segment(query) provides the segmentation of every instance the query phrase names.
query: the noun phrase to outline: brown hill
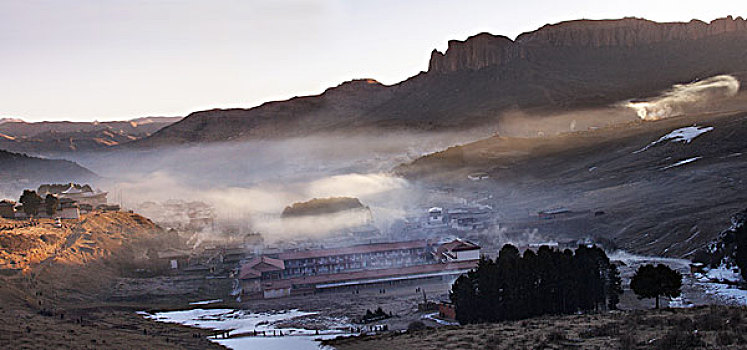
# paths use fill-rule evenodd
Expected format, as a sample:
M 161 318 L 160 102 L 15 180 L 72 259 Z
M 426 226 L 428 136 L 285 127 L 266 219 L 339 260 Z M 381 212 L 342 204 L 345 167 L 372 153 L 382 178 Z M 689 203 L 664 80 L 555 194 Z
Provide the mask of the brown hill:
M 184 119 L 130 145 L 139 146 L 299 136 L 327 132 L 363 132 L 410 129 L 419 130 L 443 130 L 466 129 L 500 121 L 501 113 L 513 109 L 540 111 L 600 106 L 632 98 L 650 96 L 675 84 L 720 74 L 734 74 L 742 77 L 747 71 L 747 20 L 729 17 L 707 23 L 696 21 L 685 23 L 658 23 L 642 19 L 628 18 L 617 20 L 563 22 L 520 35 L 516 40 L 484 33 L 471 37 L 464 41 L 451 41 L 445 53 L 432 52 L 429 70 L 392 86 L 385 86 L 370 80 L 360 80 L 344 83 L 317 96 L 298 97 L 286 101 L 272 102 L 250 109 L 211 110 L 193 113 Z
M 145 302 L 134 305 L 120 305 L 104 302 L 118 278 L 138 267 L 147 266 L 147 250 L 167 246 L 169 242 L 163 231 L 146 218 L 132 213 L 109 212 L 87 214 L 79 221 L 63 221 L 63 227 L 58 227 L 50 220 L 44 220 L 34 225 L 27 221 L 0 220 L 0 298 L 3 302 L 0 306 L 0 343 L 6 348 L 20 349 L 29 348 L 111 348 L 216 349 L 223 348 L 204 339 L 209 332 L 180 326 L 159 324 L 143 318 L 134 312 L 148 307 Z
M 16 152 L 21 152 L 48 156 L 61 154 L 69 152 L 94 151 L 104 150 L 110 147 L 149 136 L 156 131 L 181 119 L 180 117 L 147 117 L 124 121 L 102 122 L 37 122 L 31 123 L 20 120 L 0 121 L 0 149 Z

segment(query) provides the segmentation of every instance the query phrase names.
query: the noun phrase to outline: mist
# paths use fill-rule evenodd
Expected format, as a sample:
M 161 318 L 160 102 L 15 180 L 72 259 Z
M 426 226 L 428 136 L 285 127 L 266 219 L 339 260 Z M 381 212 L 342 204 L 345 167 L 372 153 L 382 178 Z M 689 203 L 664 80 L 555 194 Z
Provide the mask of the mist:
M 241 226 L 243 232 L 260 232 L 267 241 L 322 237 L 326 234 L 352 227 L 359 219 L 354 213 L 343 213 L 320 216 L 288 219 L 279 217 L 285 206 L 315 198 L 340 197 L 354 197 L 370 208 L 374 226 L 383 232 L 396 220 L 421 210 L 422 190 L 404 179 L 391 175 L 390 171 L 394 166 L 453 145 L 473 141 L 489 136 L 485 130 L 477 131 L 446 133 L 399 133 L 386 136 L 344 136 L 336 135 L 296 138 L 280 140 L 181 146 L 142 151 L 118 151 L 106 153 L 72 154 L 74 160 L 103 176 L 105 180 L 96 186 L 110 192 L 108 201 L 119 203 L 125 208 L 137 211 L 143 202 L 161 203 L 172 200 L 205 202 L 214 208 L 216 222 Z

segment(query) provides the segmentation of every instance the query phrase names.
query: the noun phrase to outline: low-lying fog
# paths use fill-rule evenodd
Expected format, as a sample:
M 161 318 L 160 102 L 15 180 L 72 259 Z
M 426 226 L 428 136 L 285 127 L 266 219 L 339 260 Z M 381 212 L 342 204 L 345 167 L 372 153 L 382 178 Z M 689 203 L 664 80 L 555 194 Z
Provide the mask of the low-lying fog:
M 318 198 L 347 196 L 358 198 L 372 210 L 375 225 L 384 230 L 392 220 L 401 217 L 419 205 L 420 191 L 405 180 L 388 174 L 393 167 L 421 156 L 453 145 L 489 137 L 491 132 L 482 130 L 472 132 L 416 134 L 399 133 L 384 137 L 350 136 L 305 137 L 282 140 L 181 146 L 144 151 L 123 151 L 93 154 L 75 154 L 72 159 L 107 179 L 97 186 L 110 191 L 109 200 L 137 210 L 140 204 L 147 201 L 164 202 L 168 200 L 201 201 L 214 205 L 217 219 L 227 221 L 243 221 L 254 230 L 276 236 L 297 231 L 277 221 L 282 210 L 293 203 Z M 344 226 L 344 219 L 330 218 L 327 220 L 301 221 L 305 232 L 322 232 Z
M 107 180 L 95 186 L 110 191 L 109 200 L 136 210 L 145 201 L 164 202 L 168 200 L 203 201 L 213 206 L 219 221 L 236 222 L 269 237 L 281 238 L 299 231 L 277 221 L 282 210 L 293 203 L 317 198 L 347 196 L 359 198 L 363 204 L 371 208 L 375 225 L 384 232 L 391 222 L 406 215 L 420 214 L 426 203 L 421 189 L 405 180 L 390 175 L 391 168 L 426 154 L 488 137 L 497 132 L 505 136 L 532 137 L 584 130 L 641 119 L 647 120 L 674 116 L 699 106 L 733 97 L 739 89 L 739 82 L 732 76 L 720 76 L 697 82 L 676 86 L 659 96 L 636 102 L 626 102 L 606 108 L 542 116 L 516 111 L 505 113 L 496 127 L 462 132 L 422 133 L 393 133 L 386 136 L 349 136 L 331 135 L 267 141 L 197 145 L 186 145 L 143 151 L 119 151 L 89 154 L 71 154 L 69 158 L 103 176 Z M 344 219 L 300 221 L 304 232 L 319 233 L 345 226 Z

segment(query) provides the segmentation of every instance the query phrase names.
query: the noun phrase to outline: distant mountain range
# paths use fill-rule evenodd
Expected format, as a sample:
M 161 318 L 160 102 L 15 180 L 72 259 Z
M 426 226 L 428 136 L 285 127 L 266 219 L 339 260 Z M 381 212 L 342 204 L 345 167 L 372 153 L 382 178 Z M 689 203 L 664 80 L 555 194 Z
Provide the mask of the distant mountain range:
M 69 122 L 65 121 L 57 122 L 27 122 L 17 118 L 6 118 L 0 119 L 0 149 L 23 153 L 50 155 L 82 151 L 98 151 L 148 136 L 163 127 L 180 120 L 182 117 L 147 117 L 123 121 L 101 122 Z
M 688 82 L 720 74 L 730 74 L 740 78 L 747 77 L 747 20 L 728 17 L 709 22 L 660 23 L 634 18 L 614 20 L 581 20 L 558 23 L 518 36 L 516 40 L 485 33 L 479 34 L 462 41 L 450 41 L 446 52 L 432 51 L 428 70 L 392 86 L 385 86 L 372 79 L 354 80 L 329 89 L 320 95 L 293 98 L 287 101 L 269 102 L 251 109 L 218 109 L 197 112 L 148 136 L 127 144 L 134 147 L 288 137 L 337 132 L 373 132 L 391 130 L 443 130 L 466 129 L 500 122 L 501 114 L 508 110 L 543 112 L 602 106 L 633 98 L 652 96 L 676 83 Z

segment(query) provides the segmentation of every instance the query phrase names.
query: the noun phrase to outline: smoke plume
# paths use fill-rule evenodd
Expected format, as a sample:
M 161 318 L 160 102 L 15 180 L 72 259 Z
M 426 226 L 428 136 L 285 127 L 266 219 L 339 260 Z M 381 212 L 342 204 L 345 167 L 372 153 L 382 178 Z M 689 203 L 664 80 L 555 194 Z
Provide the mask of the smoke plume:
M 734 96 L 738 93 L 740 86 L 740 82 L 734 77 L 730 75 L 719 75 L 702 80 L 687 84 L 676 84 L 668 91 L 659 96 L 647 101 L 630 101 L 626 103 L 626 106 L 634 110 L 642 120 L 657 120 L 672 117 L 686 112 L 693 108 L 703 104 L 717 100 Z

